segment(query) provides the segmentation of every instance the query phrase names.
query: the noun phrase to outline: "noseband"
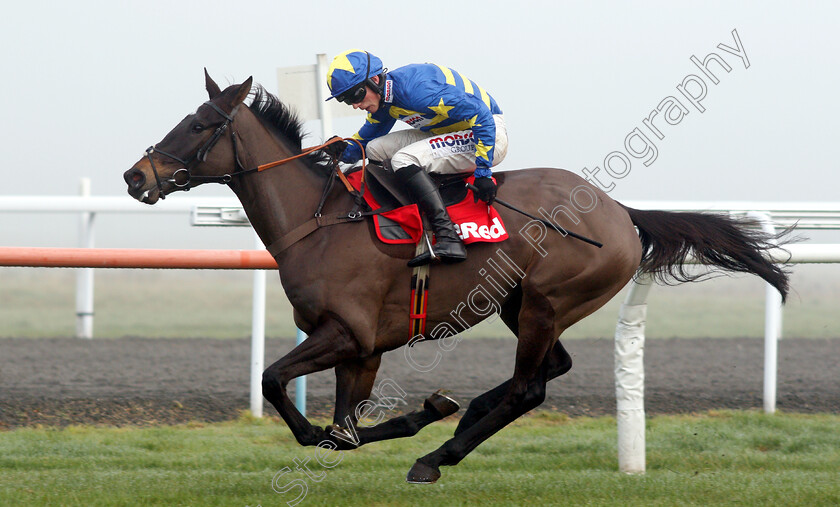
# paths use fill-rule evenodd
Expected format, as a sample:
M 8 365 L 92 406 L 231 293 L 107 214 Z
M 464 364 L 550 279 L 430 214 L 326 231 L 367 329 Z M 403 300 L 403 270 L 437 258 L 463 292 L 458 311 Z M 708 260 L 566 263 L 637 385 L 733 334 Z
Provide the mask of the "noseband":
M 189 191 L 192 182 L 204 183 L 211 182 L 227 184 L 232 180 L 232 175 L 241 174 L 244 169 L 238 157 L 238 150 L 235 133 L 231 127 L 237 108 L 229 115 L 211 101 L 203 103 L 209 106 L 224 118 L 224 122 L 216 128 L 213 134 L 196 152 L 190 159 L 185 160 L 173 154 L 162 151 L 153 146 L 146 150 L 145 155 L 148 159 L 155 177 L 161 200 L 165 198 L 162 185 L 163 181 L 174 184 L 177 190 Z M 194 161 L 205 162 L 210 151 L 214 147 L 226 130 L 229 131 L 234 153 L 236 168 L 235 173 L 215 176 L 192 175 L 188 168 Z M 168 180 L 161 180 L 151 155 L 156 152 L 182 164 L 183 168 L 176 170 Z
M 210 101 L 203 103 L 209 106 L 226 120 L 218 126 L 213 134 L 197 151 L 190 159 L 185 160 L 173 154 L 159 150 L 154 146 L 149 147 L 145 152 L 155 177 L 160 199 L 165 199 L 162 182 L 172 183 L 176 190 L 188 191 L 192 182 L 203 183 L 214 183 L 229 184 L 235 176 L 242 176 L 255 172 L 259 172 L 281 165 L 308 155 L 315 151 L 320 150 L 334 143 L 347 141 L 352 142 L 359 146 L 362 154 L 362 188 L 364 188 L 365 156 L 365 148 L 359 140 L 354 138 L 341 138 L 335 137 L 320 145 L 308 148 L 295 155 L 247 169 L 241 163 L 238 154 L 238 146 L 235 132 L 231 126 L 239 108 L 235 108 L 230 115 Z M 226 130 L 229 131 L 234 154 L 235 169 L 232 173 L 216 176 L 192 175 L 187 167 L 196 162 L 205 162 L 210 150 L 214 147 Z M 184 167 L 175 171 L 169 179 L 161 180 L 152 157 L 152 153 L 158 153 L 179 162 Z M 351 194 L 356 194 L 355 190 L 338 167 L 338 160 L 333 156 L 333 163 L 335 167 L 335 175 L 340 179 Z

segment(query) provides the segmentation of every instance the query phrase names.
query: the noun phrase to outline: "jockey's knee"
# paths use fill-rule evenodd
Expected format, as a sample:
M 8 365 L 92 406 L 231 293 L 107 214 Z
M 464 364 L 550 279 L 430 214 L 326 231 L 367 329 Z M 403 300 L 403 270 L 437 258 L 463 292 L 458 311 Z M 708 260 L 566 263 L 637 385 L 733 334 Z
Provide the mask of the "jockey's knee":
M 381 138 L 377 138 L 370 141 L 367 145 L 365 149 L 367 158 L 371 160 L 382 161 L 386 160 L 390 158 L 388 153 L 384 148 Z
M 410 166 L 415 166 L 424 168 L 420 160 L 415 156 L 405 152 L 402 151 L 398 152 L 392 157 L 391 162 L 392 169 L 396 172 L 403 168 Z

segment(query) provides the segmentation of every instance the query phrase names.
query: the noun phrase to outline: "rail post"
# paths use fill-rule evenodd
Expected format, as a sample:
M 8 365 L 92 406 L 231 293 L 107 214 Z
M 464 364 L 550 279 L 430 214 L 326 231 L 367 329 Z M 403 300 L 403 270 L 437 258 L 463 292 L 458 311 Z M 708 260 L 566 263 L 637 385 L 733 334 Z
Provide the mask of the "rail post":
M 94 268 L 77 268 L 76 273 L 76 338 L 93 339 L 94 295 Z M 94 222 L 95 214 L 90 211 L 85 211 L 80 214 L 79 227 L 79 246 L 83 248 L 94 248 Z M 87 178 L 80 178 L 80 197 L 87 198 L 91 197 L 91 180 Z
M 306 375 L 304 375 L 296 378 L 295 391 L 295 405 L 298 411 L 305 417 L 306 415 L 306 401 L 307 395 L 306 391 L 307 387 L 307 379 Z M 305 333 L 299 329 L 297 329 L 296 338 L 296 346 L 301 344 L 308 337 Z
M 644 351 L 647 298 L 653 281 L 651 275 L 638 273 L 630 283 L 630 288 L 620 309 L 615 335 L 615 374 L 617 409 L 618 455 L 619 471 L 630 474 L 644 474 L 646 467 L 645 413 L 644 406 L 644 366 L 643 361 Z
M 781 338 L 782 308 L 781 294 L 772 286 L 768 283 L 765 290 L 765 310 L 764 359 L 763 398 L 763 406 L 765 413 L 771 414 L 775 413 L 777 394 L 778 342 Z M 777 233 L 768 212 L 751 212 L 747 214 L 760 222 L 763 231 L 772 236 Z
M 254 417 L 263 417 L 262 374 L 264 367 L 265 344 L 266 270 L 255 270 L 253 276 L 253 294 L 251 354 L 250 383 L 250 409 Z M 254 233 L 256 250 L 261 250 L 265 248 L 258 235 Z

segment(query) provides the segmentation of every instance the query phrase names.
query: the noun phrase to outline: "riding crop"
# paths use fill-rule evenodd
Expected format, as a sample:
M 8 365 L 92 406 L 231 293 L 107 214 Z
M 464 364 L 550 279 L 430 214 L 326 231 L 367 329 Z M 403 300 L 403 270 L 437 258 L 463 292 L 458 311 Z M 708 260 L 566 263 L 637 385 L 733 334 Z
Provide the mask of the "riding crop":
M 500 199 L 496 198 L 494 202 L 519 213 L 523 215 L 553 228 L 559 233 L 570 236 L 595 246 L 601 248 L 604 244 L 575 233 L 564 228 L 528 213 Z M 477 187 L 468 183 L 465 186 L 474 192 L 478 191 Z

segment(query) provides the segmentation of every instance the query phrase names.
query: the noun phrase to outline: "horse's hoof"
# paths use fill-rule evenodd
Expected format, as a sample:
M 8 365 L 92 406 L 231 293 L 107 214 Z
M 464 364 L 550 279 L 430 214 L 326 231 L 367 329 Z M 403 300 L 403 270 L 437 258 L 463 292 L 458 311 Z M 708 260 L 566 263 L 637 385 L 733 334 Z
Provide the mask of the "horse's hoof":
M 434 411 L 439 415 L 441 419 L 453 414 L 457 412 L 460 408 L 459 404 L 453 399 L 445 395 L 441 394 L 441 390 L 438 390 L 425 400 L 424 405 L 425 409 Z
M 438 468 L 424 464 L 417 460 L 408 473 L 406 479 L 407 483 L 418 484 L 431 484 L 435 482 L 440 478 L 441 474 Z

